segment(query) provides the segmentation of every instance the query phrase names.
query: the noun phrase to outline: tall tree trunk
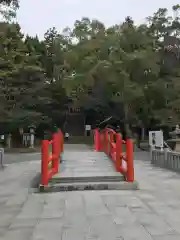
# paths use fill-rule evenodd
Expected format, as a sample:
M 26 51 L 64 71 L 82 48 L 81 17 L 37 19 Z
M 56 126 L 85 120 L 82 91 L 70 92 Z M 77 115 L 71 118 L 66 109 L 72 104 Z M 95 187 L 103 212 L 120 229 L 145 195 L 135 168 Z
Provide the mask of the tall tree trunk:
M 124 106 L 124 114 L 125 126 L 125 130 L 126 138 L 131 138 L 132 136 L 132 132 L 129 125 L 128 120 L 129 120 L 128 117 L 129 113 L 128 115 L 129 111 L 129 105 L 125 103 Z

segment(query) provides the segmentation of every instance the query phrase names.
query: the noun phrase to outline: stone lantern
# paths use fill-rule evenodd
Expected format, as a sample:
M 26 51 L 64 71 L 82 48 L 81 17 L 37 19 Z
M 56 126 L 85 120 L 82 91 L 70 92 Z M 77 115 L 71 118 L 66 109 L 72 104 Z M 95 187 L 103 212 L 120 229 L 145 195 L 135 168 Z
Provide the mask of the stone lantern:
M 30 139 L 30 148 L 34 148 L 34 144 L 35 140 L 34 136 L 35 130 L 36 127 L 34 125 L 30 125 L 29 127 Z
M 172 139 L 167 141 L 169 143 L 173 145 L 173 147 L 172 147 L 174 151 L 179 152 L 180 152 L 180 128 L 178 124 L 177 124 L 174 131 L 170 132 L 170 134 L 172 137 Z

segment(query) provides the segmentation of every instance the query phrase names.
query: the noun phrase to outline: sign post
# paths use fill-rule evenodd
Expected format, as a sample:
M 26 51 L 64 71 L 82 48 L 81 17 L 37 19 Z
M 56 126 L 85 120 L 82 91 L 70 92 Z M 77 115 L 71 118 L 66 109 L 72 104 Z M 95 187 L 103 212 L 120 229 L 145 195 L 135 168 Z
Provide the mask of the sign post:
M 90 135 L 91 131 L 91 125 L 85 125 L 85 136 L 90 136 L 91 134 Z
M 161 148 L 159 149 L 163 150 L 164 142 L 163 135 L 163 131 L 159 130 L 161 131 L 149 131 L 149 144 L 152 149 L 155 148 Z

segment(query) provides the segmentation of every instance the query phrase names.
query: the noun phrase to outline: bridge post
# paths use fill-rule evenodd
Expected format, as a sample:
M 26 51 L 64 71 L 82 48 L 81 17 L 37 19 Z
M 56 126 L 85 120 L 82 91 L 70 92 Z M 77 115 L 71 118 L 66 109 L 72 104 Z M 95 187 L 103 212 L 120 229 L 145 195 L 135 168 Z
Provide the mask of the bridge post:
M 127 181 L 130 182 L 134 182 L 134 166 L 133 151 L 134 151 L 133 147 L 133 143 L 132 139 L 127 139 L 126 142 L 126 151 L 127 167 Z
M 59 130 L 60 136 L 61 147 L 60 148 L 62 154 L 64 151 L 64 138 L 63 134 L 61 130 Z
M 122 165 L 122 140 L 121 135 L 117 133 L 116 136 L 116 169 L 119 173 L 120 172 Z
M 48 185 L 48 166 L 49 150 L 49 141 L 47 140 L 42 140 L 41 151 L 41 182 L 43 186 Z
M 56 172 L 58 172 L 59 168 L 59 153 L 60 147 L 59 149 L 60 144 L 59 133 L 54 133 L 52 137 L 52 142 L 53 140 L 52 147 L 52 154 L 54 158 L 54 160 L 52 162 L 52 168 L 55 169 Z
M 94 132 L 94 145 L 95 151 L 100 151 L 101 150 L 100 147 L 100 133 L 98 128 L 96 128 Z
M 115 134 L 111 132 L 110 133 L 110 139 L 109 150 L 109 154 L 113 160 L 113 151 L 112 142 L 113 144 L 115 139 L 114 138 Z M 109 142 L 109 141 L 108 140 L 108 142 Z
M 104 142 L 104 150 L 107 155 L 109 155 L 110 148 L 109 147 L 109 135 L 107 129 L 105 129 L 105 133 Z

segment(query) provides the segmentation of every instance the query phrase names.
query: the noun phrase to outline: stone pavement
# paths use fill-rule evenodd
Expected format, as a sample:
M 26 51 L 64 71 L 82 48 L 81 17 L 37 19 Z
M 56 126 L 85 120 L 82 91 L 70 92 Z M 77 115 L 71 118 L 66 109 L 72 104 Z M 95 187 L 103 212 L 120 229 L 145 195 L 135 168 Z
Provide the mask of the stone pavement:
M 6 164 L 16 163 L 34 160 L 39 160 L 41 156 L 40 153 L 36 152 L 38 153 L 5 153 L 4 160 L 3 159 L 3 164 L 7 165 Z
M 80 177 L 114 177 L 121 176 L 122 178 L 122 174 L 119 173 L 115 170 L 113 162 L 102 152 L 94 152 L 90 150 L 82 151 L 78 150 L 80 151 L 67 152 L 65 151 L 63 155 L 63 159 L 65 159 L 60 166 L 60 173 L 55 176 L 57 178 L 62 178 L 67 177 L 71 178 Z
M 140 190 L 134 191 L 98 191 L 66 192 L 43 194 L 33 193 L 30 189 L 30 180 L 40 171 L 40 165 L 38 161 L 25 162 L 17 164 L 12 164 L 0 172 L 0 240 L 96 240 L 166 240 L 180 240 L 180 176 L 176 173 L 172 172 L 152 166 L 148 161 L 135 160 L 136 179 L 140 184 Z

